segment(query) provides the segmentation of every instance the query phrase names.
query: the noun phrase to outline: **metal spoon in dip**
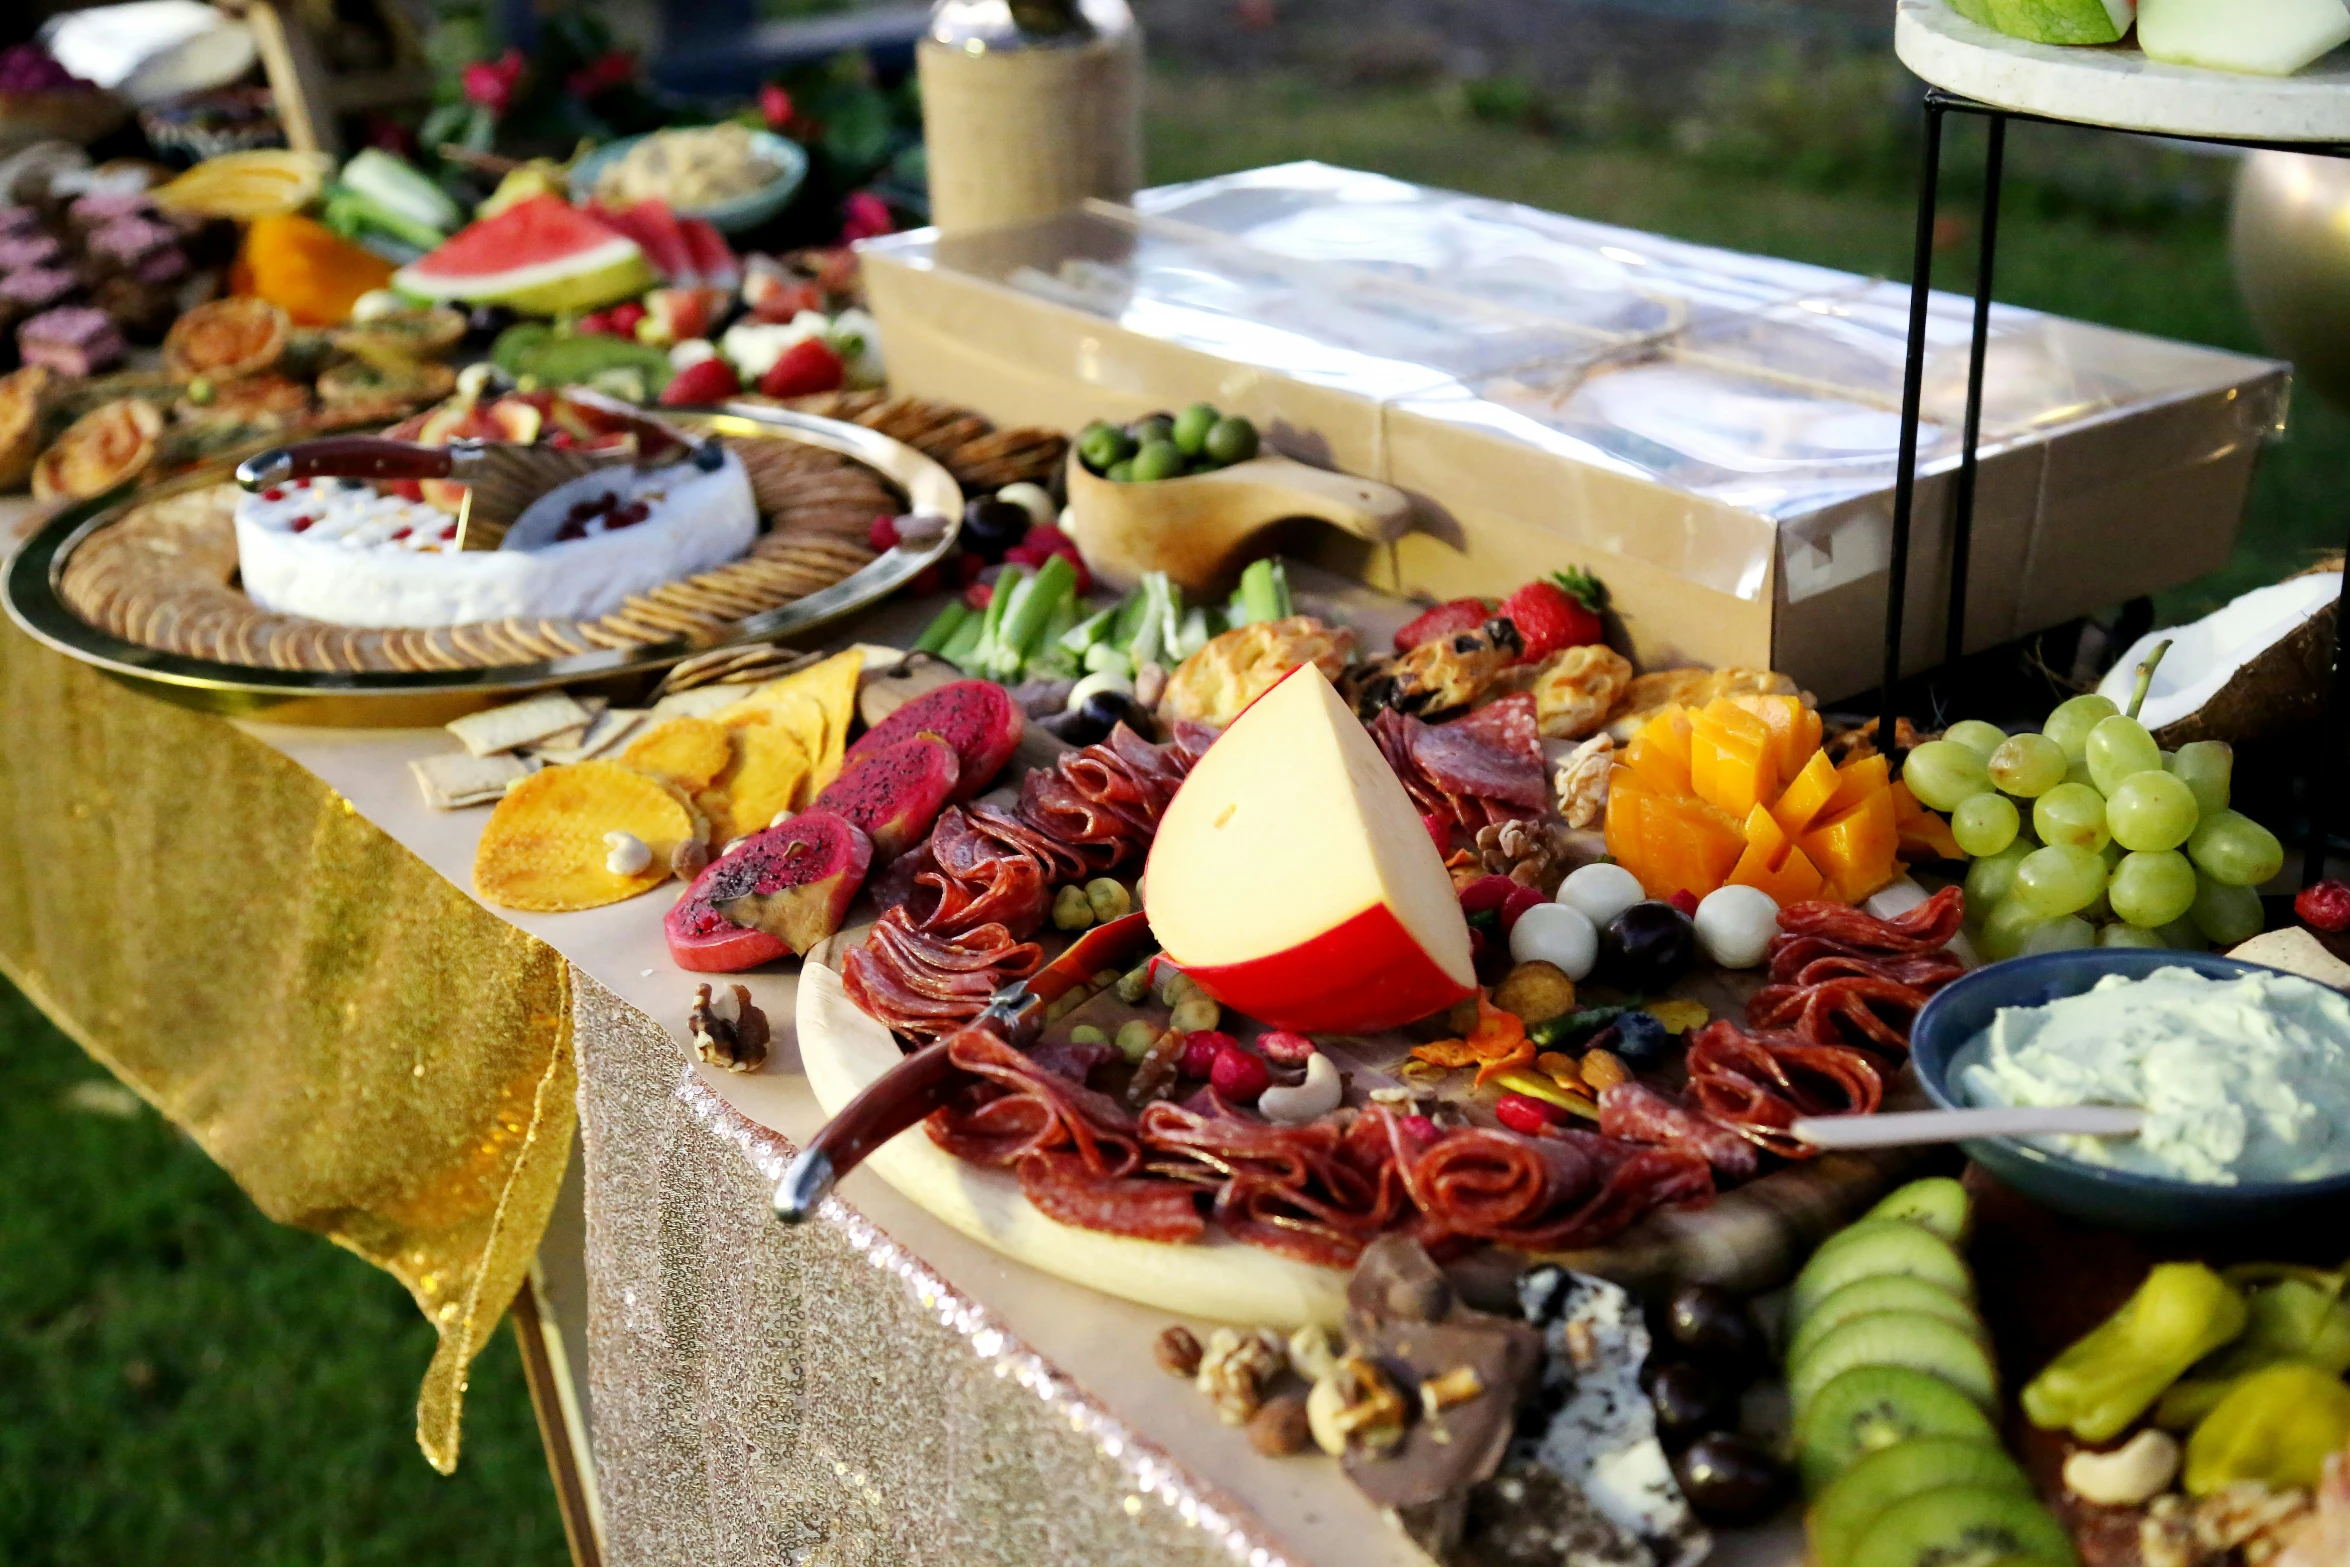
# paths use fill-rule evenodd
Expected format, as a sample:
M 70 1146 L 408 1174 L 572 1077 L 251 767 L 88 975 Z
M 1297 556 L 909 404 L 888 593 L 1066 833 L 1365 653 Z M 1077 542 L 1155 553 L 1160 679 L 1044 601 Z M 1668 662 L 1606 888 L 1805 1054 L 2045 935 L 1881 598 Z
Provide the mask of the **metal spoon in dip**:
M 1809 1145 L 1826 1151 L 1933 1144 L 2006 1136 L 2080 1135 L 2112 1137 L 2135 1137 L 2142 1130 L 2147 1112 L 2134 1106 L 2078 1105 L 1880 1113 L 1867 1116 L 1798 1118 L 1791 1126 L 1792 1134 Z

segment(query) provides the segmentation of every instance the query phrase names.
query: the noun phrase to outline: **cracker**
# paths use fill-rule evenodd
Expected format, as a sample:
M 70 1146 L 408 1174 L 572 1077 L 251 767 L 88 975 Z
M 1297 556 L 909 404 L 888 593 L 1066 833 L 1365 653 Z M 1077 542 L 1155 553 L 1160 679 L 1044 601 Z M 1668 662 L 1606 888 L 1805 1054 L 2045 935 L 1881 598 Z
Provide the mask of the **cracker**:
M 545 743 L 530 748 L 527 753 L 550 765 L 568 765 L 608 754 L 633 735 L 644 725 L 648 716 L 644 710 L 614 708 L 597 715 L 578 742 L 569 748 L 561 748 Z
M 733 756 L 731 743 L 724 728 L 706 718 L 675 716 L 653 725 L 630 742 L 619 757 L 623 763 L 666 779 L 690 795 L 706 788 L 726 770 Z
M 504 908 L 532 912 L 564 912 L 604 906 L 647 892 L 669 878 L 672 854 L 685 842 L 700 838 L 700 820 L 687 799 L 665 782 L 617 763 L 599 760 L 544 769 L 514 784 L 495 806 L 476 851 L 474 889 L 486 901 Z M 630 833 L 651 852 L 645 869 L 625 875 L 609 869 L 607 833 Z
M 741 687 L 722 683 L 663 694 L 654 704 L 650 717 L 656 722 L 675 717 L 707 718 L 741 700 L 744 694 Z
M 538 770 L 539 762 L 505 754 L 478 756 L 464 752 L 452 752 L 412 759 L 409 764 L 430 809 L 448 810 L 492 802 L 503 797 L 511 785 Z
M 781 677 L 713 716 L 722 724 L 771 710 L 791 715 L 792 721 L 817 732 L 800 736 L 810 755 L 809 794 L 822 790 L 839 772 L 853 713 L 863 654 L 853 647 L 797 673 Z M 817 711 L 813 722 L 790 712 L 802 698 L 812 703 Z
M 567 694 L 555 690 L 516 703 L 454 719 L 445 726 L 474 756 L 485 756 L 529 746 L 569 730 L 584 729 L 594 715 Z

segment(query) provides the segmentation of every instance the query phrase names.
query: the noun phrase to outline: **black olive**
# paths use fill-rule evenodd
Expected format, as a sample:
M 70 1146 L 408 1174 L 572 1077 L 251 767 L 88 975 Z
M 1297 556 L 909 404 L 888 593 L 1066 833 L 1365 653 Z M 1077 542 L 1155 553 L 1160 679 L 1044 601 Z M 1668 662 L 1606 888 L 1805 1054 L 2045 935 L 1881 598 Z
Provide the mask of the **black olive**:
M 1741 1526 L 1761 1522 L 1777 1510 L 1787 1494 L 1787 1469 L 1761 1444 L 1734 1433 L 1713 1433 L 1694 1442 L 1674 1460 L 1674 1473 L 1692 1506 L 1703 1520 L 1716 1525 Z
M 484 304 L 473 308 L 468 315 L 464 346 L 484 349 L 519 318 L 513 310 L 502 305 Z
M 1737 1414 L 1737 1392 L 1707 1369 L 1690 1362 L 1670 1362 L 1658 1368 L 1649 1380 L 1649 1395 L 1654 1405 L 1658 1434 L 1668 1448 L 1679 1447 L 1704 1434 L 1734 1426 Z
M 1146 739 L 1153 732 L 1150 721 L 1131 696 L 1114 689 L 1100 689 L 1089 694 L 1081 705 L 1080 712 L 1089 727 L 1098 727 L 1101 737 L 1106 738 L 1118 723 L 1122 722 Z
M 1032 524 L 1032 519 L 1025 507 L 991 498 L 980 498 L 967 503 L 960 540 L 964 548 L 983 559 L 992 562 L 1000 561 L 1007 551 L 1021 543 Z
M 1669 1341 L 1678 1349 L 1740 1386 L 1759 1374 L 1767 1360 L 1764 1341 L 1742 1299 L 1719 1286 L 1691 1284 L 1676 1289 L 1666 1304 L 1664 1328 Z
M 1698 949 L 1692 920 L 1670 904 L 1659 900 L 1643 900 L 1623 909 L 1600 933 L 1598 965 L 1607 982 L 1629 991 L 1660 995 L 1689 970 Z

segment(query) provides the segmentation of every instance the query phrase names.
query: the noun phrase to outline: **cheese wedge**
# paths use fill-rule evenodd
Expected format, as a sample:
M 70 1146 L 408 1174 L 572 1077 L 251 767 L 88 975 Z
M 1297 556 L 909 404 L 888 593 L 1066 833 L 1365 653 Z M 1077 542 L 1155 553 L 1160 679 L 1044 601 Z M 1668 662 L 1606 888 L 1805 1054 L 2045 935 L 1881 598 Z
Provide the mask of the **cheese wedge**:
M 1449 875 L 1415 808 L 1374 742 L 1319 669 L 1307 663 L 1257 700 L 1218 738 L 1184 782 L 1161 821 L 1148 862 L 1146 903 L 1152 929 L 1169 956 L 1214 999 L 1260 1021 L 1308 1033 L 1359 1033 L 1400 1026 L 1465 998 L 1476 988 L 1468 931 Z

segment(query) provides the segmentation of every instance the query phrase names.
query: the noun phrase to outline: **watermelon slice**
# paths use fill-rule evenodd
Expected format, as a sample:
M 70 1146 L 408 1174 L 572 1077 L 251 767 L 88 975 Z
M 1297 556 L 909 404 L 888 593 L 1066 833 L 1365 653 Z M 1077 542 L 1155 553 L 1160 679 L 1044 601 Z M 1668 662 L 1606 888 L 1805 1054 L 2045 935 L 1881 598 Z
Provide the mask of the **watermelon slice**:
M 428 299 L 501 304 L 522 312 L 551 315 L 591 310 L 642 293 L 656 281 L 638 244 L 552 194 L 541 194 L 467 226 L 433 251 L 393 275 L 392 285 L 401 292 Z
M 648 199 L 621 210 L 600 205 L 590 208 L 593 218 L 636 242 L 657 274 L 666 282 L 683 285 L 692 283 L 693 257 L 687 241 L 670 209 L 661 201 Z
M 700 287 L 732 290 L 739 285 L 742 276 L 739 262 L 725 238 L 715 226 L 703 219 L 681 219 L 679 225 L 693 258 L 693 265 Z

